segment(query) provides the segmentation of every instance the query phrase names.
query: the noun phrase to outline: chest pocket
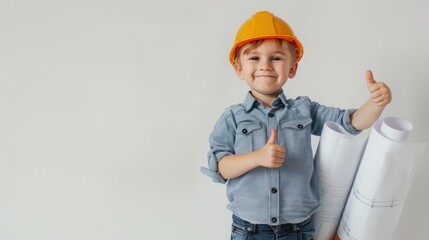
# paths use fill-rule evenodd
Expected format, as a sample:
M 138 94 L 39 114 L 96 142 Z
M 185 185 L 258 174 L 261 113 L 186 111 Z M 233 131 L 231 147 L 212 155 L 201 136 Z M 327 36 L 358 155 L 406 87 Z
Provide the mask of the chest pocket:
M 284 136 L 285 134 L 286 145 L 292 147 L 290 146 L 295 146 L 298 144 L 305 144 L 305 145 L 309 143 L 308 141 L 312 142 L 311 141 L 311 127 L 312 119 L 310 118 L 305 118 L 301 119 L 298 119 L 286 121 L 282 122 L 281 125 L 283 132 Z
M 258 133 L 260 136 L 262 128 L 262 127 L 261 123 L 257 122 L 243 122 L 238 125 L 236 132 L 236 137 L 234 145 L 235 153 L 238 154 L 247 153 L 255 150 L 255 146 Z

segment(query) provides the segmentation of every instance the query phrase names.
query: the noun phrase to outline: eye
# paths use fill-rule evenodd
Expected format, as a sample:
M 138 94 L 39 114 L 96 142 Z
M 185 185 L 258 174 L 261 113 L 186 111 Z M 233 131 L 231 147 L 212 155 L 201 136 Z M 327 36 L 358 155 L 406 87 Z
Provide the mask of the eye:
M 260 58 L 257 56 L 251 56 L 250 55 L 249 60 L 254 61 L 258 61 Z
M 272 61 L 279 61 L 283 59 L 279 56 L 274 56 L 270 59 L 272 59 Z

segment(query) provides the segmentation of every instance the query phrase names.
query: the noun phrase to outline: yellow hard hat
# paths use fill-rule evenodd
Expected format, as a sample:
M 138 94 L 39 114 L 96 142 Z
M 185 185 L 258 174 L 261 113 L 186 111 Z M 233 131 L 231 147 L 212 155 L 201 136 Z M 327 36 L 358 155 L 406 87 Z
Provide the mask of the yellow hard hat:
M 256 13 L 240 27 L 237 33 L 234 44 L 230 52 L 229 57 L 231 63 L 233 66 L 236 62 L 235 59 L 238 49 L 248 43 L 256 40 L 267 39 L 283 39 L 288 41 L 294 44 L 297 52 L 296 61 L 297 62 L 302 58 L 303 52 L 303 47 L 299 40 L 295 36 L 290 26 L 284 21 L 278 17 L 267 11 L 261 11 Z

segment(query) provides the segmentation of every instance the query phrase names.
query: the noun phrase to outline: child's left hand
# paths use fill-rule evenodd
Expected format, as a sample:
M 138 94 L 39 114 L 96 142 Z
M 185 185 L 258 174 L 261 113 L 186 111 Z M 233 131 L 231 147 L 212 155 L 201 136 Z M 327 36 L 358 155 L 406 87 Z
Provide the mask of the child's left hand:
M 381 82 L 377 82 L 374 80 L 372 72 L 369 70 L 367 70 L 366 75 L 367 83 L 370 94 L 371 99 L 374 104 L 379 107 L 384 107 L 391 102 L 392 96 L 390 89 L 385 83 Z

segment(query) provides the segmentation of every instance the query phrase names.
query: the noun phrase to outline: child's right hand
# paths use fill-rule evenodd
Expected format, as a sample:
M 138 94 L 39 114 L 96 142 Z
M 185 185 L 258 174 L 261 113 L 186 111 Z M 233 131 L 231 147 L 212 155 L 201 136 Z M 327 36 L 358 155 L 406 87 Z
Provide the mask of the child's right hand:
M 284 161 L 285 155 L 286 150 L 284 146 L 280 145 L 277 144 L 277 131 L 274 129 L 271 130 L 271 135 L 266 144 L 259 150 L 258 151 L 260 161 L 260 166 L 271 168 L 277 168 L 281 167 Z

